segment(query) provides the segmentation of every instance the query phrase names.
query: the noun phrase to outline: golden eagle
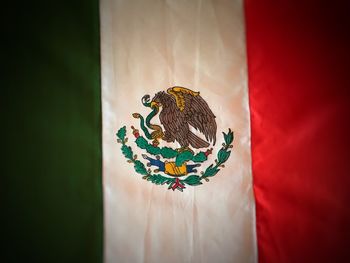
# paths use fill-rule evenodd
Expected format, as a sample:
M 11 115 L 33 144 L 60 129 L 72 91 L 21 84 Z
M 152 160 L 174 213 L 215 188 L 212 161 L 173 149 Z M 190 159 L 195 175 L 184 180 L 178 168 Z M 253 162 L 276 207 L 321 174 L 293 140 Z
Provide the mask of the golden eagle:
M 199 92 L 195 92 L 189 89 L 181 87 L 172 87 L 167 90 L 167 93 L 163 91 L 156 93 L 151 102 L 151 107 L 155 106 L 162 107 L 159 117 L 161 123 L 165 129 L 163 138 L 162 139 L 168 142 L 174 142 L 175 140 L 181 145 L 182 149 L 188 148 L 190 144 L 194 148 L 205 148 L 209 146 L 211 141 L 215 146 L 217 126 L 215 120 L 215 116 L 204 99 L 200 96 Z M 206 141 L 198 137 L 190 129 L 191 126 L 205 135 Z

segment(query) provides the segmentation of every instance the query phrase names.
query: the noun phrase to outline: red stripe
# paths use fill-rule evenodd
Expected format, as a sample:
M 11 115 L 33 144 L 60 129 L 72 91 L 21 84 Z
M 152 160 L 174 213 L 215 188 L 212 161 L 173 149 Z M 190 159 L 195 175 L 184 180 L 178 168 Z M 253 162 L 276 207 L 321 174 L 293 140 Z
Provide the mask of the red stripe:
M 252 147 L 254 190 L 256 198 L 259 262 L 265 263 L 304 262 L 350 262 L 350 179 L 350 133 L 349 124 L 350 54 L 349 27 L 349 8 L 337 1 L 329 1 L 324 4 L 320 1 L 292 0 L 288 1 L 256 0 L 246 0 L 245 4 L 251 117 L 252 123 Z

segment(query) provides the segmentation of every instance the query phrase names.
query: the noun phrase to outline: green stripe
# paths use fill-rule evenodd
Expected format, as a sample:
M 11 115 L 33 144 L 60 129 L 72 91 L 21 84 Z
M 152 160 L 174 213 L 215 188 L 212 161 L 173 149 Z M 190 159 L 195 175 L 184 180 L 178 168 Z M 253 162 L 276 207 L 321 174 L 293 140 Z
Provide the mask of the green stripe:
M 22 1 L 6 10 L 3 24 L 9 25 L 5 34 L 5 48 L 1 49 L 5 56 L 5 83 L 2 96 L 2 129 L 3 133 L 4 174 L 1 193 L 4 204 L 1 214 L 2 228 L 1 237 L 5 242 L 4 252 L 0 258 L 6 262 L 75 262 L 102 262 L 102 247 L 103 221 L 102 217 L 101 132 L 100 73 L 99 36 L 99 12 L 97 0 L 68 1 Z

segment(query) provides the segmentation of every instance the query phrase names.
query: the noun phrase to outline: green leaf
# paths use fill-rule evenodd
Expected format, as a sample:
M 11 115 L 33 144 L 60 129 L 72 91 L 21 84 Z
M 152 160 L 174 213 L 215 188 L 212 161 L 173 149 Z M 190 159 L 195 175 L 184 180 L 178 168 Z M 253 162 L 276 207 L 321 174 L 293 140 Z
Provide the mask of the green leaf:
M 221 164 L 227 161 L 229 157 L 231 152 L 229 151 L 223 150 L 225 149 L 220 149 L 217 156 L 218 156 L 218 163 Z
M 202 184 L 201 179 L 198 175 L 191 175 L 186 178 L 187 179 L 182 180 L 182 182 L 193 186 L 200 185 Z
M 155 174 L 150 176 L 146 179 L 149 181 L 158 185 L 161 184 L 170 184 L 174 182 L 175 180 L 176 179 L 172 178 L 165 177 L 159 174 Z
M 218 169 L 215 165 L 214 168 L 212 163 L 205 171 L 202 177 L 211 177 L 216 175 L 220 170 L 221 169 Z
M 116 134 L 119 139 L 123 141 L 124 141 L 124 139 L 126 135 L 126 126 L 124 126 L 118 130 L 117 134 Z
M 134 164 L 134 168 L 136 172 L 142 175 L 147 175 L 147 173 L 148 175 L 147 170 L 142 162 L 138 160 L 135 160 Z
M 133 157 L 133 153 L 131 147 L 124 145 L 123 145 L 121 149 L 122 149 L 122 152 L 124 156 L 128 159 L 132 159 Z
M 232 131 L 231 130 L 230 128 L 229 131 L 227 134 L 223 133 L 224 137 L 224 138 L 226 145 L 228 145 L 232 144 L 234 137 L 234 135 Z

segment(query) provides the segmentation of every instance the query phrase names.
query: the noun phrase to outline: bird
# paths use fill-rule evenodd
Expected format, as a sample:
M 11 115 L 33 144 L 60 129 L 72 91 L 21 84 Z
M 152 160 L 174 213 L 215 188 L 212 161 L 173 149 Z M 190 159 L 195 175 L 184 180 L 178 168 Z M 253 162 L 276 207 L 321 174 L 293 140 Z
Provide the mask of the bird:
M 155 94 L 151 101 L 151 107 L 159 107 L 161 110 L 159 114 L 159 118 L 160 122 L 164 128 L 164 134 L 162 139 L 168 142 L 178 142 L 181 146 L 180 151 L 187 150 L 190 146 L 196 149 L 209 147 L 211 141 L 215 146 L 216 139 L 217 125 L 215 120 L 216 116 L 215 116 L 205 100 L 201 97 L 199 92 L 196 92 L 184 87 L 176 86 L 167 89 L 167 92 L 161 91 Z M 197 136 L 190 129 L 190 125 L 204 135 L 205 140 Z

